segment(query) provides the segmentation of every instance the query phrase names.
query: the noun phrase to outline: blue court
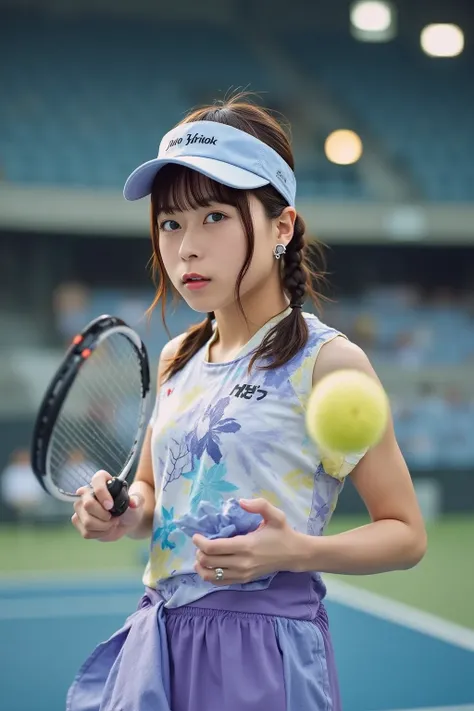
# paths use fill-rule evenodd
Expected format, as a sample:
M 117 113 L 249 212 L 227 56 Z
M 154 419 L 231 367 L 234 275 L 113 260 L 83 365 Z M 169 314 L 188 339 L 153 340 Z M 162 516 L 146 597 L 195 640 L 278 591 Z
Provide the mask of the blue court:
M 474 711 L 474 632 L 335 581 L 330 580 L 327 604 L 341 680 L 344 711 L 401 711 L 419 709 L 425 711 Z M 64 711 L 66 690 L 79 666 L 94 646 L 121 625 L 125 617 L 133 611 L 142 590 L 137 581 L 123 578 L 106 581 L 79 580 L 21 582 L 13 581 L 0 583 L 0 668 L 2 672 L 2 708 L 6 711 Z

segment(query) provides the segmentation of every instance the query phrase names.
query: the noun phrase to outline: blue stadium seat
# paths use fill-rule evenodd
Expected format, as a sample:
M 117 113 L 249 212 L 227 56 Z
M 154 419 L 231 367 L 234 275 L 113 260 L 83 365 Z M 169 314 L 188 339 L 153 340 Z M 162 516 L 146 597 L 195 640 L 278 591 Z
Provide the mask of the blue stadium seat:
M 156 154 L 159 137 L 185 115 L 189 107 L 224 96 L 229 89 L 247 88 L 267 94 L 270 104 L 285 110 L 285 91 L 276 72 L 268 71 L 249 45 L 230 27 L 180 23 L 179 34 L 161 31 L 161 23 L 139 20 L 66 18 L 3 13 L 0 31 L 0 64 L 9 68 L 1 104 L 9 108 L 0 114 L 0 168 L 6 180 L 23 183 L 121 187 L 128 173 L 139 163 Z M 354 168 L 330 165 L 319 146 L 309 146 L 303 152 L 314 152 L 314 160 L 302 162 L 300 193 L 322 198 L 360 200 L 368 197 L 367 191 Z
M 471 82 L 473 61 L 472 49 L 468 47 L 460 57 L 452 60 L 434 60 L 426 57 L 415 43 L 408 47 L 401 38 L 386 44 L 361 43 L 348 36 L 315 36 L 314 31 L 287 38 L 291 55 L 296 58 L 309 77 L 314 76 L 353 117 L 354 123 L 383 143 L 394 160 L 412 176 L 426 199 L 438 201 L 462 200 L 474 200 L 474 177 L 471 157 L 474 152 L 474 133 L 471 128 L 474 114 L 474 93 L 465 91 Z

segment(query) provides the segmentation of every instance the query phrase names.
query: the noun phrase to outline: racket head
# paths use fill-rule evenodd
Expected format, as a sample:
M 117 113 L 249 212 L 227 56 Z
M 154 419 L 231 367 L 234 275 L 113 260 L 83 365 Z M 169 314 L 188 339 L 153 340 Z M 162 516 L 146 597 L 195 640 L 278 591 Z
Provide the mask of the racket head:
M 31 460 L 34 473 L 45 490 L 59 500 L 70 501 L 77 499 L 76 490 L 81 486 L 88 485 L 96 470 L 105 469 L 115 478 L 125 482 L 138 453 L 146 423 L 148 398 L 150 390 L 150 375 L 148 355 L 145 346 L 136 332 L 121 319 L 111 315 L 102 315 L 89 323 L 73 340 L 45 393 L 34 424 L 31 449 Z

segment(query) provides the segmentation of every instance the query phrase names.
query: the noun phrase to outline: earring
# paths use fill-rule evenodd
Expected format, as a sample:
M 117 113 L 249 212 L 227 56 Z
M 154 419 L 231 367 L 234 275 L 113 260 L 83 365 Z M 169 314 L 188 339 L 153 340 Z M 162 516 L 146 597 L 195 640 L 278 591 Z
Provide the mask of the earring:
M 279 260 L 281 256 L 285 254 L 286 252 L 286 246 L 282 244 L 276 244 L 273 250 L 273 253 L 276 259 Z

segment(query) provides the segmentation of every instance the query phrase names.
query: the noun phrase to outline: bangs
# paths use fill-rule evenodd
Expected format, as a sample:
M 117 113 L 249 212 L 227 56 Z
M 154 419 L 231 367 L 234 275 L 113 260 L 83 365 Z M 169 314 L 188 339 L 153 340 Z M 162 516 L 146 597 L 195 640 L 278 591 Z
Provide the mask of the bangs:
M 168 164 L 158 172 L 153 184 L 151 196 L 155 214 L 163 213 L 170 214 L 196 209 L 200 207 L 208 207 L 214 202 L 230 205 L 235 207 L 240 204 L 245 194 L 245 191 L 229 187 L 217 182 L 190 168 L 174 164 Z

